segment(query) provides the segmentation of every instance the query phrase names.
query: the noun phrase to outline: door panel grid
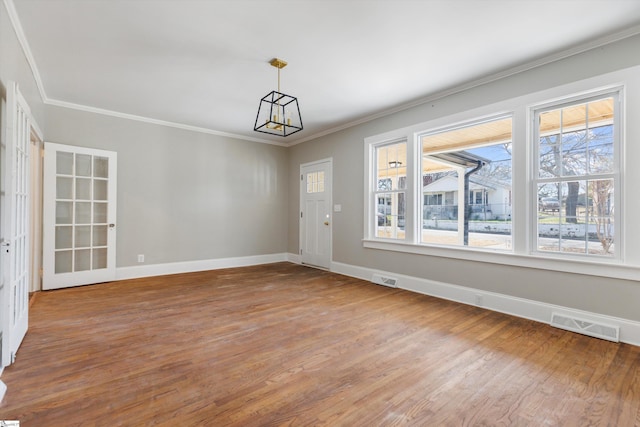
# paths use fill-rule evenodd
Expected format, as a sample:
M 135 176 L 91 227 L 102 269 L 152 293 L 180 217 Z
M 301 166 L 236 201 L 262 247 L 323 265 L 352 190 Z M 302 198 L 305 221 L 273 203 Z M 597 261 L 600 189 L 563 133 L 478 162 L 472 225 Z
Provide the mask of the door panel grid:
M 3 271 L 2 281 L 6 298 L 2 313 L 2 367 L 12 363 L 28 328 L 28 303 L 30 283 L 30 162 L 32 125 L 27 104 L 19 91 L 16 83 L 10 82 L 7 89 L 7 137 L 4 155 L 3 174 L 4 193 L 2 234 L 1 238 L 3 247 L 2 255 Z
M 43 289 L 52 289 L 113 280 L 115 276 L 116 163 L 117 157 L 115 152 L 50 143 L 45 143 L 45 169 L 43 232 L 44 263 Z
M 56 208 L 55 241 L 55 274 L 101 269 L 107 268 L 108 225 L 107 220 L 108 203 L 107 199 L 109 159 L 105 157 L 58 151 L 56 155 Z
M 12 239 L 13 248 L 9 250 L 10 258 L 10 285 L 13 308 L 12 313 L 12 327 L 16 327 L 22 317 L 27 315 L 28 304 L 29 272 L 28 264 L 29 260 L 29 237 L 28 233 L 29 217 L 29 180 L 30 128 L 26 112 L 18 105 L 16 111 L 16 145 L 13 154 L 13 168 L 14 172 L 12 193 L 13 205 L 13 221 L 15 228 Z

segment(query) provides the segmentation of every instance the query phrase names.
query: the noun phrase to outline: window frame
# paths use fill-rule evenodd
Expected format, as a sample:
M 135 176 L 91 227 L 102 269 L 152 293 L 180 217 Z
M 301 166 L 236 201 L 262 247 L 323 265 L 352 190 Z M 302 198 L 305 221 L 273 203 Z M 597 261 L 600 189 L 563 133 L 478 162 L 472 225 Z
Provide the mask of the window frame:
M 364 174 L 369 177 L 366 178 L 365 187 L 370 189 L 366 198 L 368 205 L 368 209 L 365 209 L 365 236 L 372 236 L 375 240 L 396 242 L 403 243 L 410 242 L 414 234 L 408 225 L 413 223 L 413 211 L 415 202 L 412 197 L 414 185 L 413 181 L 407 178 L 413 173 L 413 156 L 410 152 L 410 145 L 407 139 L 403 138 L 395 138 L 397 139 L 384 140 L 365 146 L 366 152 L 365 156 L 367 160 L 369 174 Z M 406 144 L 406 171 L 405 188 L 401 189 L 378 191 L 377 180 L 377 149 L 384 147 L 402 143 Z M 377 226 L 378 196 L 381 193 L 405 193 L 405 238 L 391 237 L 378 237 L 375 235 Z
M 511 144 L 513 150 L 513 127 L 514 119 L 513 112 L 510 111 L 476 117 L 472 117 L 464 121 L 455 123 L 447 126 L 443 126 L 433 129 L 425 129 L 414 134 L 415 143 L 419 161 L 419 165 L 417 169 L 418 176 L 413 178 L 419 182 L 419 191 L 422 199 L 422 185 L 423 155 L 422 138 L 474 127 L 494 122 L 498 122 L 507 119 L 511 121 Z M 422 222 L 416 225 L 418 229 L 416 235 L 418 239 L 415 244 L 426 246 L 463 248 L 469 248 L 475 250 L 506 252 L 513 252 L 509 249 L 504 249 L 484 248 L 476 246 L 456 244 L 439 244 L 424 242 L 422 240 Z M 458 217 L 459 219 L 462 211 L 463 216 L 467 214 L 462 209 L 465 203 L 464 195 L 459 194 L 456 206 L 458 210 Z M 475 190 L 470 190 L 467 201 L 470 207 L 475 206 Z M 463 239 L 462 231 L 458 229 L 458 235 L 455 237 L 459 240 Z M 416 213 L 422 218 L 422 211 Z M 459 172 L 466 168 L 460 167 Z M 511 162 L 513 168 L 513 153 Z M 513 240 L 513 233 L 511 233 L 511 241 Z M 457 147 L 464 150 L 464 147 Z M 470 199 L 473 195 L 473 201 Z M 485 192 L 482 196 L 486 196 Z M 509 245 L 512 246 L 510 241 Z
M 640 181 L 640 167 L 624 168 L 640 160 L 640 146 L 628 145 L 627 138 L 640 141 L 640 123 L 629 122 L 627 128 L 626 115 L 640 114 L 640 71 L 640 65 L 628 68 L 531 93 L 525 93 L 493 103 L 484 103 L 477 99 L 469 99 L 467 109 L 460 109 L 460 99 L 449 100 L 444 98 L 441 111 L 460 111 L 452 114 L 434 117 L 427 121 L 364 138 L 365 167 L 363 248 L 523 267 L 632 280 L 636 280 L 640 272 L 640 240 L 624 239 L 625 235 L 640 235 L 640 222 L 624 221 L 640 209 L 640 201 L 624 183 Z M 407 180 L 408 192 L 413 192 L 407 203 L 407 232 L 412 231 L 403 242 L 384 241 L 373 237 L 369 214 L 373 204 L 370 197 L 371 145 L 404 140 L 408 142 L 407 153 L 413 157 L 408 163 L 407 175 L 413 177 L 420 163 L 418 135 L 447 128 L 500 115 L 513 116 L 512 159 L 513 174 L 511 199 L 513 252 L 497 252 L 474 247 L 429 246 L 416 242 L 419 233 L 415 210 L 422 204 L 420 191 L 413 178 Z M 617 153 L 619 178 L 615 191 L 617 215 L 616 220 L 619 236 L 616 246 L 616 257 L 564 256 L 559 252 L 543 253 L 532 250 L 536 242 L 532 225 L 536 222 L 537 193 L 533 191 L 533 161 L 537 161 L 537 152 L 534 158 L 533 123 L 533 110 L 547 105 L 567 102 L 618 91 L 619 95 L 618 141 Z
M 531 120 L 531 164 L 530 189 L 531 205 L 536 207 L 531 215 L 530 231 L 531 253 L 540 256 L 557 256 L 568 259 L 608 261 L 607 260 L 619 261 L 623 260 L 624 234 L 625 225 L 621 220 L 621 214 L 624 210 L 624 202 L 620 188 L 622 187 L 624 178 L 621 156 L 623 144 L 622 133 L 622 110 L 624 95 L 624 88 L 619 86 L 611 88 L 584 93 L 540 104 L 530 106 L 528 114 Z M 613 98 L 614 109 L 613 126 L 613 171 L 608 173 L 590 173 L 578 176 L 579 180 L 588 180 L 594 178 L 610 178 L 614 180 L 614 199 L 616 207 L 614 211 L 614 240 L 616 247 L 613 256 L 582 254 L 574 254 L 558 251 L 543 251 L 539 249 L 538 240 L 538 219 L 537 215 L 538 197 L 537 185 L 541 183 L 562 182 L 570 181 L 566 176 L 551 178 L 540 178 L 539 174 L 540 166 L 539 161 L 540 157 L 539 130 L 537 123 L 539 115 L 545 112 L 602 99 L 607 97 Z M 562 202 L 559 209 L 562 210 Z

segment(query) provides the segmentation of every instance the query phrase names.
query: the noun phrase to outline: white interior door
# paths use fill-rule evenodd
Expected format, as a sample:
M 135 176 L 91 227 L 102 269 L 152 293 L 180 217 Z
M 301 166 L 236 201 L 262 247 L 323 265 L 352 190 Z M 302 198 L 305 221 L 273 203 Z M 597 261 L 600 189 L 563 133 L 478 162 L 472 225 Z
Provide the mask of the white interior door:
M 4 196 L 2 200 L 2 289 L 4 293 L 2 328 L 2 368 L 12 363 L 28 328 L 28 303 L 30 283 L 30 224 L 29 220 L 30 208 L 30 181 L 29 183 L 31 127 L 29 110 L 25 100 L 20 94 L 16 83 L 10 82 L 7 89 L 7 122 L 5 128 L 3 159 L 3 175 L 2 180 Z
M 43 208 L 43 289 L 47 290 L 115 280 L 116 230 L 115 226 L 116 210 L 116 184 L 117 156 L 115 152 L 45 142 Z
M 332 159 L 301 165 L 300 210 L 300 254 L 302 263 L 329 269 L 331 260 L 332 226 L 331 208 L 332 202 Z

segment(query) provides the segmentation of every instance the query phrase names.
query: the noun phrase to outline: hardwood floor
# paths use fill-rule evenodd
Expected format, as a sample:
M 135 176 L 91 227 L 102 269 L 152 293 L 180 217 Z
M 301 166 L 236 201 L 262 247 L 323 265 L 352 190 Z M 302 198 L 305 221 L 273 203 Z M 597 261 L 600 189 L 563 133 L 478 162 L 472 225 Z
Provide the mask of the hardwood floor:
M 518 318 L 287 263 L 271 265 L 132 280 L 40 293 L 32 306 L 30 327 L 15 364 L 5 369 L 2 379 L 9 389 L 0 407 L 0 419 L 18 419 L 22 426 L 139 426 L 150 425 L 213 426 L 390 426 L 399 425 L 422 426 L 640 426 L 640 348 L 598 340 Z

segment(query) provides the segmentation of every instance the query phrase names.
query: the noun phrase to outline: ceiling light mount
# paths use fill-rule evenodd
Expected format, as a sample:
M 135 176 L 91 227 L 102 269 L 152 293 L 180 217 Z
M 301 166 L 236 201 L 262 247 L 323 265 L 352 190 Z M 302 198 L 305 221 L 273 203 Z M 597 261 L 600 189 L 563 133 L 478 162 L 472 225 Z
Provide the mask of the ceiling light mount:
M 285 67 L 285 66 L 289 64 L 285 61 L 278 58 L 273 58 L 269 63 L 273 66 L 279 69 L 281 69 Z
M 287 62 L 278 58 L 274 58 L 268 63 L 278 69 L 278 91 L 273 91 L 261 98 L 257 115 L 254 127 L 255 131 L 281 136 L 285 137 L 294 133 L 301 131 L 303 127 L 297 98 L 290 95 L 285 94 L 280 91 L 280 70 L 286 66 Z

